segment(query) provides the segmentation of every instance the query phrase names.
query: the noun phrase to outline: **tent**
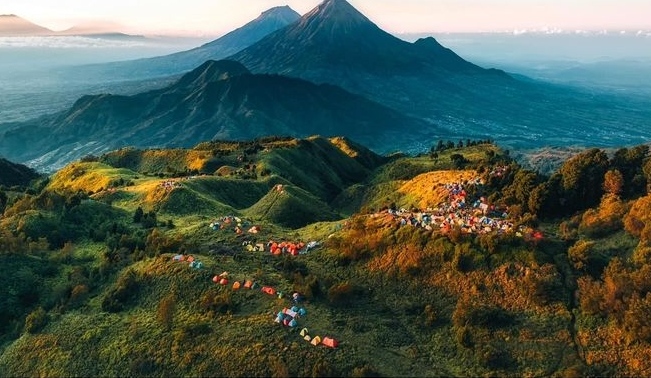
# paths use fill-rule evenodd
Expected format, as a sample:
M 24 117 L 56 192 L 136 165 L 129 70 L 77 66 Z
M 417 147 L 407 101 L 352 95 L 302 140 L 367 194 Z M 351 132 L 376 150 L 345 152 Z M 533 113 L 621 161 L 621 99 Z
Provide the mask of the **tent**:
M 338 347 L 338 343 L 335 339 L 328 337 L 324 337 L 322 341 L 323 345 L 324 345 L 331 348 L 336 348 Z
M 298 324 L 296 320 L 297 319 L 292 319 L 289 323 L 288 325 L 293 328 L 294 326 L 295 328 Z
M 297 312 L 290 309 L 285 308 L 284 310 L 283 308 L 283 313 L 289 316 L 294 317 L 297 315 Z
M 225 278 L 221 278 L 219 282 L 219 284 L 223 285 L 227 285 L 228 284 L 228 280 Z
M 233 287 L 232 285 L 233 290 L 237 290 L 241 287 L 241 283 L 238 281 L 237 281 L 233 283 Z
M 212 280 L 214 283 L 218 283 L 220 279 L 220 277 L 216 275 L 212 278 Z
M 251 289 L 253 284 L 254 283 L 250 280 L 246 280 L 243 286 L 244 288 Z
M 276 290 L 274 288 L 267 286 L 265 286 L 260 290 L 267 294 L 272 295 L 276 295 Z
M 309 334 L 309 332 L 307 328 L 303 328 L 300 332 L 300 336 L 304 337 L 305 336 Z
M 184 256 L 182 254 L 178 254 L 173 257 L 174 262 L 175 261 L 184 261 Z
M 316 345 L 315 346 L 320 344 L 321 342 L 321 338 L 318 336 L 316 336 L 312 339 L 311 343 L 312 345 Z

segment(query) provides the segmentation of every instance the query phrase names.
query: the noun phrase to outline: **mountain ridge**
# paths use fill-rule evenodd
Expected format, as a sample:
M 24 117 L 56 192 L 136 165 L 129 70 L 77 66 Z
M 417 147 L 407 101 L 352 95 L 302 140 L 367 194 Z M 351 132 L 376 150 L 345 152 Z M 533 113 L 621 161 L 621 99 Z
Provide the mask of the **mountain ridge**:
M 232 61 L 208 61 L 168 87 L 131 96 L 105 94 L 80 97 L 70 109 L 48 117 L 14 126 L 2 134 L 3 140 L 0 151 L 15 160 L 28 161 L 39 168 L 56 167 L 83 156 L 126 146 L 149 147 L 159 146 L 176 147 L 187 147 L 200 141 L 216 139 L 247 139 L 271 135 L 308 136 L 317 134 L 325 136 L 344 135 L 381 151 L 391 145 L 391 140 L 419 137 L 416 131 L 425 127 L 425 123 L 332 85 L 317 85 L 300 79 L 274 75 L 253 75 L 239 63 Z M 40 131 L 50 136 L 46 139 L 38 137 Z

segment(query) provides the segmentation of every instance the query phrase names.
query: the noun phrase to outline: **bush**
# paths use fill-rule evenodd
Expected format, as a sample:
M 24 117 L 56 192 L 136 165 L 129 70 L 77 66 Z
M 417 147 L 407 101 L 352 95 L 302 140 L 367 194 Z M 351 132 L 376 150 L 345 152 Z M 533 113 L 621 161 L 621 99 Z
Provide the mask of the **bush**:
M 102 300 L 101 307 L 103 311 L 114 312 L 119 312 L 123 310 L 129 299 L 133 297 L 139 288 L 139 285 L 137 281 L 136 274 L 130 270 L 120 276 L 115 286 L 109 290 Z
M 460 328 L 466 326 L 477 326 L 487 328 L 503 328 L 512 325 L 515 321 L 514 315 L 502 308 L 483 305 L 475 306 L 471 305 L 469 306 L 461 301 L 458 302 L 452 317 L 453 322 L 455 326 Z
M 589 256 L 593 253 L 595 242 L 583 240 L 579 240 L 572 246 L 568 250 L 568 257 L 570 262 L 576 270 L 584 270 L 588 262 Z
M 381 377 L 381 375 L 376 369 L 371 366 L 367 365 L 362 366 L 354 368 L 351 373 L 350 376 L 354 378 L 375 377 Z
M 48 321 L 47 313 L 45 311 L 42 307 L 38 307 L 37 309 L 32 312 L 26 317 L 25 322 L 24 331 L 31 334 L 36 333 L 46 325 Z
M 233 301 L 232 295 L 231 291 L 225 291 L 219 294 L 207 293 L 203 295 L 200 301 L 200 305 L 204 310 L 209 311 L 215 314 L 222 314 L 231 313 L 236 309 L 236 305 Z
M 353 285 L 348 282 L 345 282 L 334 285 L 329 289 L 327 294 L 329 302 L 334 305 L 346 305 L 350 303 L 354 299 L 355 291 Z
M 166 330 L 171 330 L 173 321 L 174 313 L 176 309 L 176 299 L 175 294 L 171 293 L 161 300 L 158 306 L 157 313 L 157 319 Z

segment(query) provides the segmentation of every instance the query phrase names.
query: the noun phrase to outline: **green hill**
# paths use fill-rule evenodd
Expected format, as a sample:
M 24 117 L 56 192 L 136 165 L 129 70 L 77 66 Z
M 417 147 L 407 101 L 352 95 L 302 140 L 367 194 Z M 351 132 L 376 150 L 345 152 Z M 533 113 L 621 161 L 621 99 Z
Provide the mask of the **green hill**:
M 20 164 L 16 164 L 0 157 L 0 185 L 8 186 L 26 186 L 33 180 L 39 177 L 38 173 L 26 166 Z
M 651 160 L 646 146 L 616 150 L 611 156 L 594 148 L 571 157 L 552 175 L 544 176 L 516 165 L 506 152 L 487 142 L 434 148 L 429 155 L 379 157 L 348 140 L 313 137 L 308 139 L 276 138 L 244 142 L 207 142 L 187 150 L 122 150 L 71 164 L 50 177 L 47 185 L 36 185 L 9 198 L 0 221 L 0 277 L 7 288 L 0 300 L 0 371 L 7 376 L 627 376 L 645 376 L 651 367 L 651 338 L 649 322 L 651 196 L 647 193 Z M 293 328 L 273 322 L 279 312 L 294 305 L 305 310 Z M 304 335 L 336 338 L 337 348 L 308 343 Z M 301 293 L 300 301 L 292 302 L 292 293 Z
M 279 185 L 274 188 L 264 197 L 254 205 L 247 210 L 245 214 L 254 219 L 258 219 L 289 228 L 300 228 L 312 223 L 323 221 L 330 221 L 340 219 L 340 217 L 331 210 L 328 205 L 318 198 L 302 189 L 293 186 L 285 185 Z

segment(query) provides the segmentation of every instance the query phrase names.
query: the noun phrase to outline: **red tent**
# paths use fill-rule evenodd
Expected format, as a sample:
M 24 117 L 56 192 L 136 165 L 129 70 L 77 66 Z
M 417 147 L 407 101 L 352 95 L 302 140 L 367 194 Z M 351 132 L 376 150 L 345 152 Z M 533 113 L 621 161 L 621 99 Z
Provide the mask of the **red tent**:
M 263 286 L 261 290 L 265 293 L 269 294 L 270 295 L 276 295 L 276 290 L 274 288 L 267 286 Z
M 324 337 L 322 341 L 322 344 L 331 348 L 337 348 L 338 346 L 338 341 L 335 340 L 335 339 L 328 337 Z

